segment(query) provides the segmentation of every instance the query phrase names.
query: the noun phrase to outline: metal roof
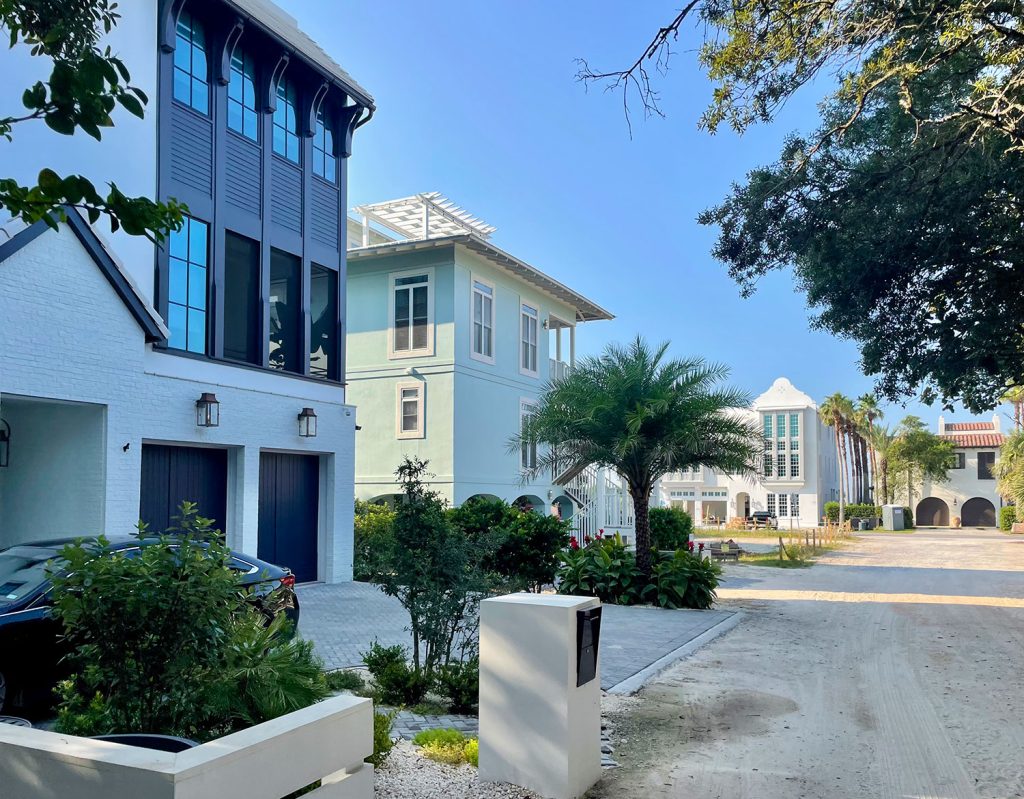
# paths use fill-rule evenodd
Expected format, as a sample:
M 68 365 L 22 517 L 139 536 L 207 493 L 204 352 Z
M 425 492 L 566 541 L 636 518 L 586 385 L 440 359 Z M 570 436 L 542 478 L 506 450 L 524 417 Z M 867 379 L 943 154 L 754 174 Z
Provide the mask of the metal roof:
M 487 239 L 497 229 L 458 206 L 438 192 L 428 192 L 394 200 L 358 206 L 356 212 L 408 239 L 416 239 L 442 237 L 468 233 Z
M 254 22 L 272 36 L 282 39 L 313 65 L 341 83 L 349 94 L 359 102 L 371 108 L 375 105 L 372 95 L 358 83 L 322 49 L 320 45 L 307 34 L 299 28 L 297 20 L 282 9 L 267 0 L 226 0 L 229 5 L 233 7 L 244 17 Z
M 576 321 L 609 320 L 615 318 L 610 312 L 532 266 L 494 246 L 474 233 L 461 234 L 432 238 L 410 239 L 351 249 L 346 253 L 349 260 L 363 260 L 410 251 L 420 251 L 448 247 L 460 246 L 487 259 L 511 274 L 534 286 L 549 296 L 576 309 Z

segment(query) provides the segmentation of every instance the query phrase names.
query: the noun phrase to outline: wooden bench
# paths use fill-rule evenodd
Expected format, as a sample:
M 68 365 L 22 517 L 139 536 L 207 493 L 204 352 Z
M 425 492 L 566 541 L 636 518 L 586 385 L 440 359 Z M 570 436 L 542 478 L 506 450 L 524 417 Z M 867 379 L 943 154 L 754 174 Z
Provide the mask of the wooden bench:
M 741 553 L 741 549 L 737 543 L 731 539 L 727 541 L 712 542 L 709 547 L 709 551 L 710 557 L 718 561 L 727 560 L 739 561 L 738 560 Z

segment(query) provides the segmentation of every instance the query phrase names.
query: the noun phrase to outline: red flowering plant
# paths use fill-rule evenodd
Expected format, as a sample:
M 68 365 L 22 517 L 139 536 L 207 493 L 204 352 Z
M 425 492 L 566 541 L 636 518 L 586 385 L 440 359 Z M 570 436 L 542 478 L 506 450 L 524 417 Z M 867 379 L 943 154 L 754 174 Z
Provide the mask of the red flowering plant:
M 578 540 L 576 536 L 571 536 L 569 542 L 569 548 L 572 550 L 576 550 L 580 549 Z

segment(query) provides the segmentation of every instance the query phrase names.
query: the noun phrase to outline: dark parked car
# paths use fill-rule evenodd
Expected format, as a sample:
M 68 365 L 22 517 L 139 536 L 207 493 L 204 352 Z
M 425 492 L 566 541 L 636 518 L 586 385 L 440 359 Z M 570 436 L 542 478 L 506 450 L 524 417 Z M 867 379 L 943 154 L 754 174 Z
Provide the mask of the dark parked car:
M 50 617 L 51 583 L 48 577 L 48 565 L 57 558 L 62 547 L 78 539 L 69 538 L 19 544 L 0 551 L 0 712 L 49 701 L 51 689 L 68 671 L 57 622 Z M 294 590 L 295 578 L 289 569 L 271 564 L 245 554 L 233 552 L 230 567 L 238 572 L 241 584 L 248 593 L 251 603 L 270 618 L 283 613 L 297 626 L 299 618 L 299 604 Z M 153 543 L 158 539 L 140 539 L 134 536 L 108 536 L 109 544 L 106 552 L 128 552 Z
M 754 511 L 746 520 L 755 528 L 778 529 L 778 524 L 777 517 L 772 513 L 768 511 Z

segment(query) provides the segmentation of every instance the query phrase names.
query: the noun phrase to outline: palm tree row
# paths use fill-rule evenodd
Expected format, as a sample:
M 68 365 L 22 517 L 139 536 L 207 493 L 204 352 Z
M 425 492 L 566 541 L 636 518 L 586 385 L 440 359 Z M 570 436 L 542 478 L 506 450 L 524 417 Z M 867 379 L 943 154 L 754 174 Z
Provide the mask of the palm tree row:
M 877 457 L 875 447 L 875 422 L 883 416 L 876 397 L 871 394 L 862 395 L 855 402 L 841 393 L 836 392 L 825 399 L 818 411 L 822 421 L 833 430 L 839 462 L 840 521 L 845 520 L 845 505 L 851 501 L 862 503 L 873 501 L 874 493 L 874 478 L 878 473 Z

